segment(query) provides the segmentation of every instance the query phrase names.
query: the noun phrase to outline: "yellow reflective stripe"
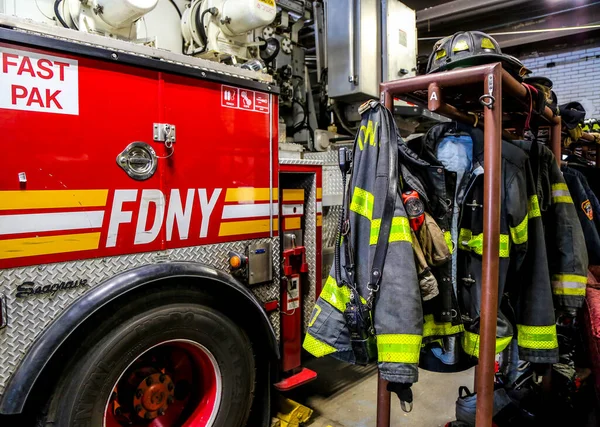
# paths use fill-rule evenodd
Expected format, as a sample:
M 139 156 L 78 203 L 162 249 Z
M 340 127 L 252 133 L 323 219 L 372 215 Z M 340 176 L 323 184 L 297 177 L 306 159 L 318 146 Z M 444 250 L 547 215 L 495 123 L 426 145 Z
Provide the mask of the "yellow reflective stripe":
M 557 183 L 551 185 L 552 191 L 552 203 L 569 203 L 574 204 L 569 191 L 567 184 L 563 183 Z
M 558 295 L 581 296 L 586 296 L 587 277 L 585 276 L 568 274 L 557 274 L 552 276 L 552 282 L 553 294 Z
M 563 203 L 568 203 L 573 204 L 573 200 L 572 200 L 571 196 L 554 196 L 552 197 L 552 201 L 554 204 Z
M 527 235 L 528 219 L 528 215 L 525 215 L 524 219 L 515 227 L 509 227 L 513 242 L 516 244 L 522 244 L 527 242 L 528 234 Z
M 450 322 L 445 322 L 439 323 L 435 322 L 433 315 L 429 314 L 424 316 L 423 337 L 440 336 L 445 336 L 457 334 L 464 331 L 464 328 L 462 324 L 454 325 Z
M 553 293 L 554 295 L 575 296 L 585 297 L 586 295 L 586 288 L 553 288 Z
M 480 335 L 476 333 L 465 331 L 463 335 L 462 342 L 463 350 L 468 354 L 475 357 L 479 357 L 479 351 Z M 501 338 L 496 338 L 495 352 L 498 353 L 502 352 L 510 343 L 513 337 L 503 337 Z
M 483 255 L 483 233 L 473 236 L 471 230 L 467 229 L 460 229 L 458 241 L 458 245 L 459 249 L 467 251 L 473 251 L 479 255 Z M 499 249 L 499 256 L 507 259 L 510 255 L 510 236 L 506 234 L 500 234 Z
M 350 206 L 350 210 L 371 220 L 372 218 L 374 202 L 374 196 L 369 192 L 358 187 L 355 186 Z
M 530 218 L 540 217 L 541 216 L 541 212 L 537 195 L 534 195 L 529 198 L 528 205 L 528 214 Z
M 406 217 L 393 217 L 390 231 L 389 242 L 403 241 L 412 242 L 412 236 L 409 221 Z M 377 245 L 381 222 L 381 219 L 374 219 L 371 224 L 370 235 L 370 245 Z
M 336 352 L 337 350 L 333 347 L 317 339 L 308 333 L 307 333 L 304 340 L 303 344 L 303 348 L 308 352 L 316 357 L 322 357 L 329 354 Z
M 420 335 L 406 334 L 383 334 L 377 336 L 378 362 L 404 363 L 418 363 L 422 338 Z
M 336 280 L 331 276 L 329 276 L 320 294 L 320 298 L 330 304 L 339 311 L 343 313 L 346 308 L 346 303 L 350 301 L 350 289 L 346 286 L 338 286 Z M 364 304 L 367 301 L 361 296 L 361 300 Z
M 451 254 L 453 253 L 454 247 L 452 240 L 451 232 L 449 231 L 445 231 L 444 234 L 444 238 Z
M 517 325 L 518 333 L 518 344 L 520 347 L 539 350 L 544 349 L 554 349 L 558 347 L 556 325 L 542 326 L 535 326 Z

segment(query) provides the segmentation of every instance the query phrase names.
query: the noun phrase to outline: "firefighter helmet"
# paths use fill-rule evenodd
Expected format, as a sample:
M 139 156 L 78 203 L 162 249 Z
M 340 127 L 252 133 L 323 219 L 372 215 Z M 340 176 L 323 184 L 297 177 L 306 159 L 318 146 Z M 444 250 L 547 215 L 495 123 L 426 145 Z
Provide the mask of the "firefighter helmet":
M 458 32 L 451 36 L 442 39 L 435 43 L 433 50 L 429 58 L 427 69 L 428 74 L 452 69 L 460 67 L 466 67 L 496 62 L 502 62 L 504 69 L 520 80 L 526 75 L 532 73 L 517 58 L 502 53 L 499 45 L 495 39 L 485 33 L 477 31 L 467 31 L 463 32 Z

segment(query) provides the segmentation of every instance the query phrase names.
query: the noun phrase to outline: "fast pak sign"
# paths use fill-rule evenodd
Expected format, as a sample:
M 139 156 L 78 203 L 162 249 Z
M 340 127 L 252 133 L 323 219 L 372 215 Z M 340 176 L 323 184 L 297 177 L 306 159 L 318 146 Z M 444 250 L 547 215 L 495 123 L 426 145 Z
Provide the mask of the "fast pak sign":
M 51 56 L 47 54 L 11 49 L 0 46 L 0 108 L 18 110 L 74 115 L 79 115 L 78 82 L 78 61 L 67 58 Z

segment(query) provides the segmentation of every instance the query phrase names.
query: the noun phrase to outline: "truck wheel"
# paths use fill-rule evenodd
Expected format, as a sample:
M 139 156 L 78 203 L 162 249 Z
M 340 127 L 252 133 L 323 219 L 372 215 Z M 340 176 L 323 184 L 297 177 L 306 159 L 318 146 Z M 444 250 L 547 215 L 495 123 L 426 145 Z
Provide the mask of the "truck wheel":
M 118 312 L 95 333 L 84 341 L 81 349 L 66 366 L 65 373 L 50 401 L 46 425 L 59 426 L 120 427 L 125 426 L 164 427 L 240 427 L 245 425 L 252 403 L 255 379 L 255 364 L 251 344 L 244 331 L 223 314 L 209 307 L 185 302 L 167 303 L 174 293 L 166 291 L 152 296 L 155 307 L 147 309 L 149 301 L 145 298 L 138 305 L 146 308 L 124 319 Z M 131 313 L 132 308 L 129 304 L 124 310 Z

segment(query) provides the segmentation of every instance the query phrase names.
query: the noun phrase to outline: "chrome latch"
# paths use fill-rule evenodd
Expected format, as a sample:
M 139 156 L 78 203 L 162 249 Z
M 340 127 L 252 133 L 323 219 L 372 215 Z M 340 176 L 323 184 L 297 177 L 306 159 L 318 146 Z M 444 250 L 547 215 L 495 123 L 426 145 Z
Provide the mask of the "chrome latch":
M 176 126 L 171 124 L 154 123 L 153 128 L 153 138 L 155 142 L 165 142 L 165 146 L 170 149 L 172 145 L 176 140 Z

